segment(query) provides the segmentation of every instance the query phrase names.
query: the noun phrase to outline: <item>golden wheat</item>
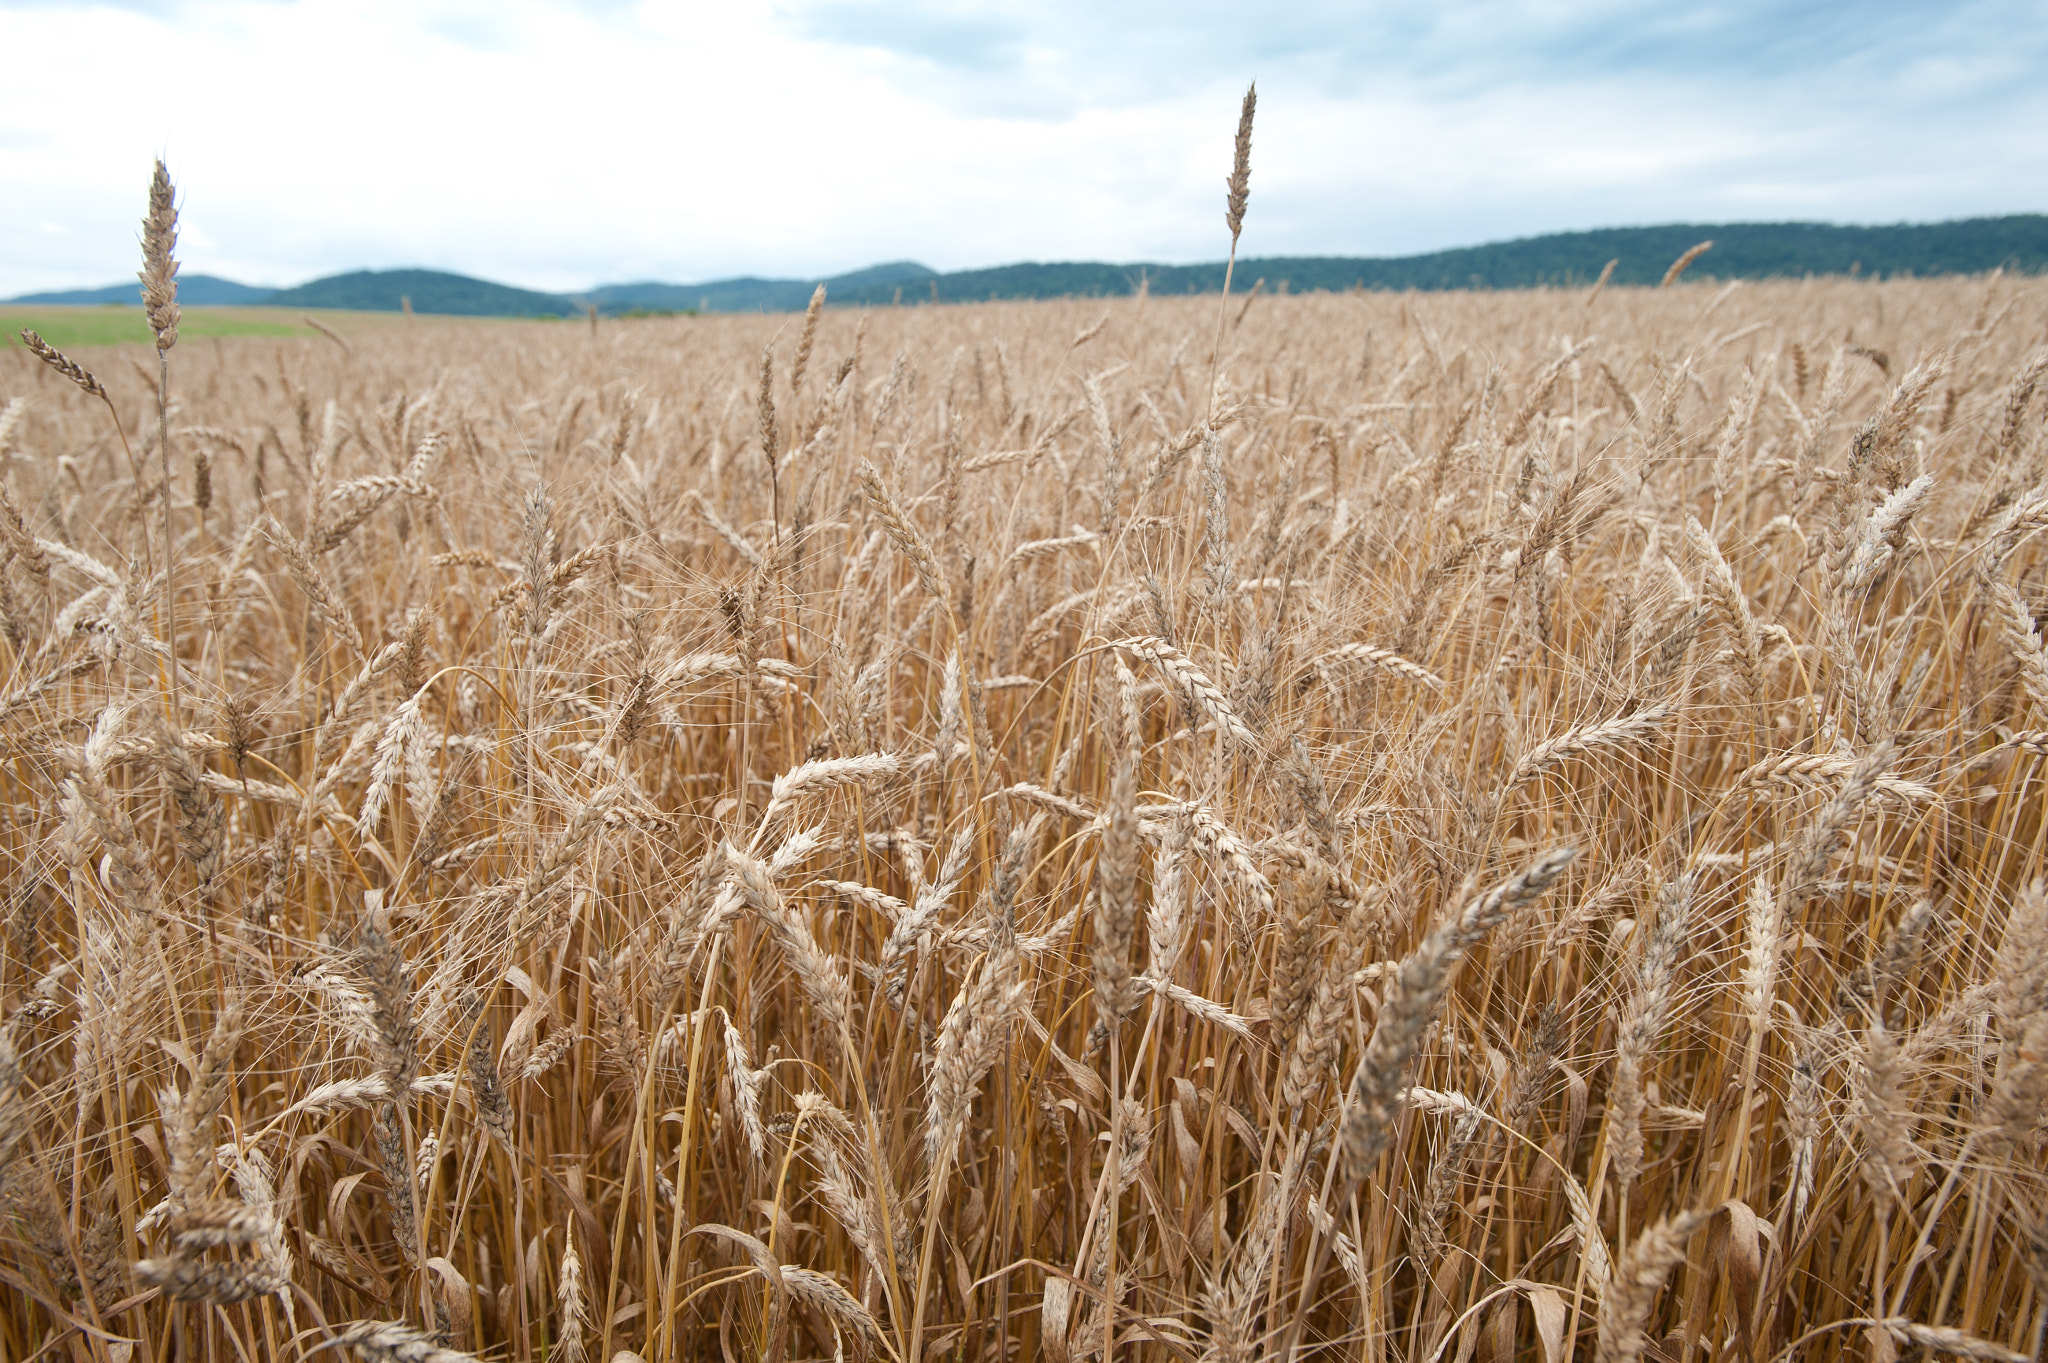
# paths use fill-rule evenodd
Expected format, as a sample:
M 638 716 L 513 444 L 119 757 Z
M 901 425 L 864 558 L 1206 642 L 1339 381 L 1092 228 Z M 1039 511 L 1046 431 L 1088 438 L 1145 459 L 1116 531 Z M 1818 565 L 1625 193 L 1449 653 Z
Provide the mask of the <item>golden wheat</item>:
M 22 350 L 0 365 L 9 454 L 0 519 L 6 882 L 0 929 L 0 1356 L 439 1359 L 924 1358 L 1678 1358 L 1688 1344 L 1745 1357 L 2032 1356 L 2048 1317 L 2035 1246 L 2048 1213 L 2042 619 L 2048 576 L 2041 286 L 2028 279 L 1795 283 L 1425 295 L 1265 293 L 1205 373 L 1213 299 L 810 311 L 790 365 L 773 364 L 774 318 L 446 326 L 172 351 L 175 216 L 167 181 L 151 216 L 165 348 L 150 368 Z M 173 477 L 145 487 L 106 413 L 157 431 Z

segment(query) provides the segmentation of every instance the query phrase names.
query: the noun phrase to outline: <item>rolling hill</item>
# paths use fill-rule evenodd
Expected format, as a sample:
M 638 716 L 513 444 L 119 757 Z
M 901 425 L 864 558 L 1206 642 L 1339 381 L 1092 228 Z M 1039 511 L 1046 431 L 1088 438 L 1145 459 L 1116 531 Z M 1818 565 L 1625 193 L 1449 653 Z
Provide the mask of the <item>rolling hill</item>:
M 205 273 L 179 276 L 179 296 L 182 303 L 193 306 L 256 305 L 266 303 L 277 291 L 271 288 L 246 285 Z M 132 280 L 100 288 L 38 293 L 20 296 L 6 301 L 18 303 L 69 305 L 141 304 L 140 282 Z
M 1704 239 L 1716 244 L 1689 269 L 1688 278 L 1760 278 L 1861 273 L 1873 277 L 1980 273 L 2001 267 L 2032 273 L 2048 267 L 2048 215 L 2033 214 L 1925 225 L 1846 227 L 1823 224 L 1685 224 L 1563 233 L 1397 258 L 1315 257 L 1240 258 L 1233 281 L 1240 288 L 1264 278 L 1270 287 L 1308 290 L 1512 288 L 1590 283 L 1614 259 L 1616 284 L 1655 284 L 1678 255 Z M 1143 279 L 1154 294 L 1190 294 L 1220 290 L 1225 266 L 1221 261 L 1187 266 L 1091 263 L 1027 263 L 936 276 L 939 301 L 1129 295 Z M 832 302 L 849 305 L 889 303 L 893 287 L 871 286 L 832 291 Z
M 609 313 L 641 309 L 664 311 L 787 311 L 805 308 L 817 283 L 825 283 L 830 299 L 857 293 L 881 293 L 886 301 L 897 286 L 915 286 L 939 277 L 938 272 L 918 263 L 905 261 L 883 264 L 821 280 L 771 279 L 745 277 L 691 285 L 645 282 L 602 286 L 578 297 Z
M 447 272 L 413 269 L 359 271 L 323 278 L 272 294 L 266 304 L 273 307 L 327 308 L 363 311 L 400 311 L 407 299 L 416 313 L 462 316 L 560 316 L 582 311 L 573 301 L 559 295 L 527 290 Z
M 2022 214 L 1929 224 L 1851 226 L 1811 223 L 1675 224 L 1551 234 L 1403 257 L 1251 257 L 1239 260 L 1234 280 L 1246 290 L 1262 279 L 1275 290 L 1522 288 L 1587 284 L 1613 259 L 1615 284 L 1654 284 L 1677 256 L 1702 239 L 1715 245 L 1691 267 L 1688 278 L 1723 279 L 1855 274 L 1875 277 L 1974 274 L 2001 267 L 2031 274 L 2048 268 L 2048 214 Z M 578 294 L 548 294 L 441 271 L 414 269 L 351 272 L 280 290 L 255 288 L 204 274 L 181 278 L 181 301 L 191 304 L 399 311 L 406 298 L 416 313 L 475 316 L 569 316 L 595 304 L 601 313 L 787 311 L 804 308 L 819 281 L 835 306 L 1128 295 L 1142 285 L 1161 295 L 1211 292 L 1221 288 L 1225 264 L 1163 265 L 1151 263 L 1033 262 L 946 273 L 900 260 L 824 279 L 739 277 L 689 285 L 652 281 L 603 285 Z M 139 303 L 139 286 L 131 283 L 96 289 L 34 294 L 8 301 L 50 304 Z

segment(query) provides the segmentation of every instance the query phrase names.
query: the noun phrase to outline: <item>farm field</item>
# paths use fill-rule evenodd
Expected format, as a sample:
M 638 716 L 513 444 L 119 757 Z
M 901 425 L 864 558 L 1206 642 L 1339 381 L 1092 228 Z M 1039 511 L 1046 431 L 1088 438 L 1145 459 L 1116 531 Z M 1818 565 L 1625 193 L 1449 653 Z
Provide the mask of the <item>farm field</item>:
M 172 348 L 167 485 L 154 387 L 104 331 L 44 332 L 106 387 L 105 403 L 16 345 L 0 357 L 0 858 L 0 1357 L 291 1359 L 343 1341 L 361 1359 L 1332 1359 L 1522 1363 L 2038 1358 L 2048 1317 L 2048 800 L 2047 284 L 1996 277 L 1527 291 L 1120 299 L 547 324 L 397 320 Z
M 20 330 L 29 328 L 60 349 L 154 343 L 142 308 L 136 307 L 0 303 L 0 318 L 10 350 L 21 349 Z M 303 319 L 311 314 L 342 337 L 404 324 L 403 316 L 325 309 L 309 314 L 305 309 L 226 306 L 183 308 L 180 334 L 191 339 L 242 337 L 314 337 L 318 333 Z M 432 325 L 458 324 L 455 319 L 432 318 Z

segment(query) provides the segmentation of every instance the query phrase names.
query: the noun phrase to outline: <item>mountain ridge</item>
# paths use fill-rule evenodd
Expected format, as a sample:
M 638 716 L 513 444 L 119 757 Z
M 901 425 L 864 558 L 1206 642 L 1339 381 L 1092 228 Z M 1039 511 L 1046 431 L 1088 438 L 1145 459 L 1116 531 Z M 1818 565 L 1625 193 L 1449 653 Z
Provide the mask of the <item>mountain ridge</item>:
M 1918 224 L 1855 226 L 1804 222 L 1659 225 L 1553 233 L 1399 257 L 1246 257 L 1237 262 L 1235 279 L 1246 291 L 1263 279 L 1279 290 L 1522 288 L 1587 284 L 1613 259 L 1615 285 L 1654 284 L 1677 256 L 1702 239 L 1715 242 L 1689 269 L 1689 277 L 1721 279 L 1860 274 L 1875 277 L 1976 274 L 2000 267 L 2031 273 L 2048 270 L 2048 214 L 2035 213 Z M 790 311 L 802 309 L 820 282 L 834 306 L 1129 295 L 1142 287 L 1162 296 L 1214 292 L 1223 284 L 1224 261 L 1176 265 L 1079 261 L 1029 262 L 941 273 L 914 261 L 894 261 L 822 279 L 742 277 L 690 284 L 644 281 L 601 285 L 579 293 L 545 293 L 443 271 L 412 269 L 346 272 L 285 289 L 263 289 L 208 275 L 183 276 L 180 300 L 195 306 L 263 306 L 398 311 L 408 301 L 416 313 L 479 316 L 569 316 L 595 305 L 600 313 Z M 104 288 L 36 293 L 5 300 L 12 303 L 81 304 L 139 302 L 139 284 L 116 284 Z
M 272 296 L 278 290 L 244 284 L 207 274 L 181 275 L 179 279 L 180 302 L 194 306 L 225 306 L 254 305 Z M 35 303 L 57 305 L 141 304 L 141 286 L 138 280 L 97 288 L 38 292 L 3 300 L 9 303 Z

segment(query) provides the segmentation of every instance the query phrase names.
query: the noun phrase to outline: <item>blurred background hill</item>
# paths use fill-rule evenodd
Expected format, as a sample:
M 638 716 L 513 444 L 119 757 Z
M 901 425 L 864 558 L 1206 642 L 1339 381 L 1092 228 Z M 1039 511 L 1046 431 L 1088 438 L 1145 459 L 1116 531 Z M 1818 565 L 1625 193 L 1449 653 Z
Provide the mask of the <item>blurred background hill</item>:
M 1702 240 L 1715 244 L 1688 269 L 1690 278 L 1745 279 L 1854 275 L 1876 278 L 1978 274 L 1999 268 L 2033 274 L 2048 267 L 2048 214 L 2022 214 L 1929 224 L 1857 226 L 1810 223 L 1676 224 L 1557 233 L 1402 257 L 1253 257 L 1239 261 L 1235 278 L 1247 290 L 1258 281 L 1287 291 L 1505 289 L 1588 284 L 1615 260 L 1614 285 L 1655 284 L 1676 257 Z M 595 305 L 601 314 L 794 311 L 805 307 L 817 283 L 825 283 L 831 305 L 848 306 L 1129 295 L 1142 287 L 1167 296 L 1220 290 L 1225 264 L 1030 262 L 943 273 L 913 261 L 895 261 L 823 279 L 741 277 L 697 283 L 646 281 L 602 285 L 581 293 L 547 294 L 444 271 L 407 269 L 347 272 L 283 289 L 267 289 L 200 273 L 180 278 L 180 300 L 190 305 L 381 311 L 466 316 L 569 316 Z M 140 304 L 139 284 L 132 283 L 23 295 L 8 302 L 51 305 Z

